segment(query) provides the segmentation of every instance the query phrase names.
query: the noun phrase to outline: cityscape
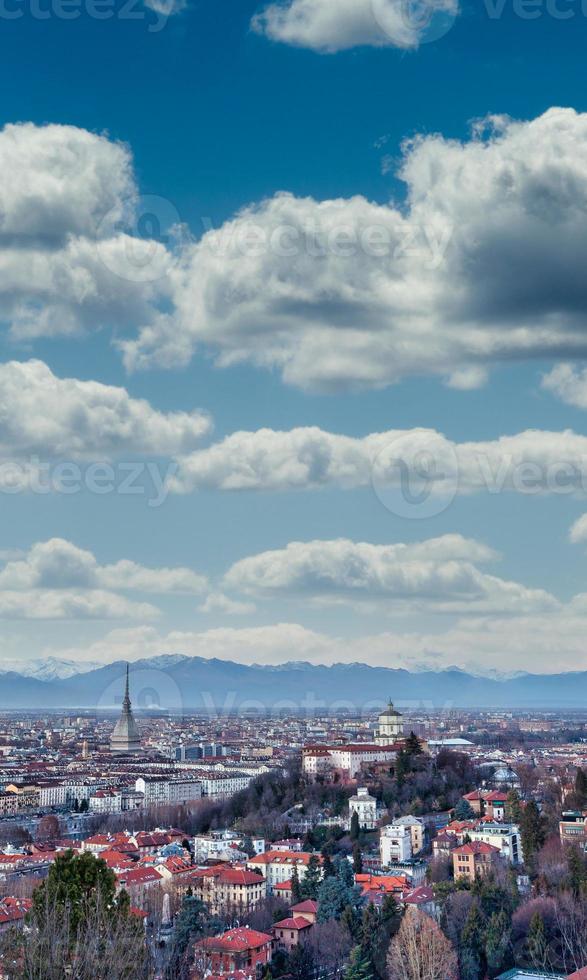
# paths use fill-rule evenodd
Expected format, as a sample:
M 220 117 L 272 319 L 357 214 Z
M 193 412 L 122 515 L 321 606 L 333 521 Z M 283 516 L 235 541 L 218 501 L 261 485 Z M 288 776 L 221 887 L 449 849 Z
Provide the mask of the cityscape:
M 587 980 L 587 0 L 0 0 L 0 980 Z

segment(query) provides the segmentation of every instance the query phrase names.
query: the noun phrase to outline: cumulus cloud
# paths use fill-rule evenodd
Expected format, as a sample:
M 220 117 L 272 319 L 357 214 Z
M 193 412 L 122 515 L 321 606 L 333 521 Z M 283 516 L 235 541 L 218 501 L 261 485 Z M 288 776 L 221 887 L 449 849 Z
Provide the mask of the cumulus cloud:
M 0 321 L 8 325 L 14 337 L 25 338 L 73 334 L 106 326 L 122 329 L 128 324 L 147 324 L 164 293 L 164 277 L 170 262 L 169 251 L 159 242 L 142 242 L 124 230 L 132 227 L 139 200 L 129 148 L 107 138 L 72 126 L 53 125 L 41 126 L 25 123 L 5 126 L 0 132 L 0 171 L 5 176 L 0 194 Z
M 456 0 L 427 0 L 419 4 L 411 4 L 401 0 L 287 0 L 287 2 L 272 3 L 253 18 L 252 28 L 273 40 L 326 53 L 331 53 L 363 45 L 378 47 L 392 46 L 405 49 L 417 47 L 435 17 L 453 18 L 459 9 Z
M 167 243 L 141 240 L 134 219 L 141 207 L 128 147 L 71 126 L 6 126 L 0 133 L 0 168 L 12 175 L 0 198 L 0 317 L 19 338 L 111 328 L 129 369 L 186 365 L 197 350 L 215 353 L 220 367 L 244 361 L 279 372 L 287 384 L 319 390 L 386 386 L 407 376 L 438 375 L 455 388 L 466 389 L 482 384 L 492 364 L 521 359 L 574 359 L 587 355 L 585 327 L 587 239 L 587 114 L 556 108 L 527 123 L 496 116 L 474 127 L 470 138 L 462 142 L 431 134 L 405 143 L 399 175 L 406 184 L 405 205 L 377 204 L 360 197 L 321 201 L 282 193 L 246 209 L 196 242 L 182 235 Z M 294 12 L 295 3 L 279 8 L 285 19 Z
M 52 590 L 37 589 L 32 591 L 25 590 L 21 591 L 0 590 L 0 616 L 7 619 L 54 620 L 70 619 L 75 620 L 128 619 L 153 619 L 159 615 L 159 611 L 151 604 L 131 601 L 118 595 L 102 590 L 91 590 L 84 591 L 56 589 Z
M 546 592 L 504 580 L 479 570 L 473 563 L 489 561 L 496 557 L 495 553 L 479 542 L 455 534 L 415 544 L 376 545 L 342 539 L 331 541 L 291 542 L 285 549 L 266 552 L 240 560 L 231 567 L 224 580 L 230 588 L 254 595 L 268 596 L 283 595 L 301 597 L 320 602 L 350 602 L 371 607 L 374 602 L 388 607 L 390 611 L 424 609 L 450 612 L 511 612 L 519 614 L 558 608 L 559 602 Z
M 207 596 L 205 600 L 199 607 L 199 611 L 206 613 L 223 613 L 229 615 L 247 615 L 255 611 L 256 608 L 254 604 L 236 600 L 222 593 L 216 592 L 212 592 Z
M 587 409 L 587 369 L 580 369 L 570 364 L 559 364 L 542 378 L 542 387 L 558 396 L 564 402 L 575 407 L 583 409 Z
M 531 430 L 489 441 L 455 443 L 433 429 L 391 430 L 358 438 L 327 432 L 316 427 L 306 427 L 283 432 L 269 429 L 234 433 L 218 443 L 178 458 L 178 470 L 169 481 L 169 488 L 180 493 L 204 489 L 290 491 L 333 487 L 349 489 L 374 485 L 384 500 L 387 489 L 401 488 L 406 479 L 423 482 L 431 493 L 457 493 L 517 491 L 523 493 L 550 492 L 564 494 L 587 490 L 587 437 L 570 431 L 554 432 Z M 422 478 L 422 467 L 425 462 L 427 470 Z
M 508 360 L 586 356 L 587 340 L 584 327 L 587 292 L 583 271 L 587 256 L 587 115 L 568 109 L 552 109 L 528 123 L 497 116 L 476 127 L 467 142 L 446 139 L 438 135 L 417 138 L 406 144 L 400 173 L 408 191 L 404 208 L 372 203 L 362 197 L 322 201 L 281 193 L 238 214 L 218 231 L 210 231 L 196 244 L 187 245 L 169 275 L 174 309 L 153 319 L 137 338 L 121 343 L 129 368 L 186 363 L 199 345 L 217 350 L 221 366 L 243 361 L 280 371 L 285 382 L 304 388 L 325 389 L 384 386 L 410 375 L 440 375 L 453 386 L 466 388 L 483 382 L 487 367 Z
M 43 361 L 31 360 L 27 362 L 12 361 L 0 365 L 0 453 L 4 458 L 31 454 L 43 457 L 108 458 L 124 453 L 133 454 L 170 455 L 193 448 L 210 428 L 209 418 L 203 412 L 183 413 L 163 413 L 156 410 L 145 400 L 132 398 L 125 389 L 96 382 L 57 377 Z
M 56 538 L 34 544 L 23 559 L 6 562 L 0 572 L 0 589 L 8 590 L 29 589 L 112 589 L 164 594 L 169 593 L 201 594 L 207 590 L 207 579 L 187 568 L 147 568 L 129 560 L 121 560 L 112 564 L 100 565 L 93 554 L 64 539 Z

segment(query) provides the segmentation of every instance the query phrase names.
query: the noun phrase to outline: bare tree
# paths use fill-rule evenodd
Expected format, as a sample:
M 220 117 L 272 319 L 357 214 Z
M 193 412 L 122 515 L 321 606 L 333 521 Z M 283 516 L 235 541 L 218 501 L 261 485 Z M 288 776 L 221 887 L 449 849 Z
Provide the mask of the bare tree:
M 435 922 L 422 911 L 409 909 L 403 919 L 399 931 L 390 946 L 387 961 L 389 980 L 455 980 L 458 976 L 458 962 L 456 953 L 452 945 Z

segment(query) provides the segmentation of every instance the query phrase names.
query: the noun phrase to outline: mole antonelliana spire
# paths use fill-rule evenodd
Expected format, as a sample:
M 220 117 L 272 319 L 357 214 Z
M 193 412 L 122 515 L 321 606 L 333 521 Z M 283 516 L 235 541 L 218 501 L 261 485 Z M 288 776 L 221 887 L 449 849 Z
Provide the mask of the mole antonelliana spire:
M 110 744 L 110 748 L 112 752 L 128 753 L 141 751 L 142 749 L 139 730 L 133 715 L 130 697 L 129 686 L 129 666 L 127 663 L 126 672 L 126 676 L 125 695 L 123 700 L 121 716 L 117 722 L 111 737 Z

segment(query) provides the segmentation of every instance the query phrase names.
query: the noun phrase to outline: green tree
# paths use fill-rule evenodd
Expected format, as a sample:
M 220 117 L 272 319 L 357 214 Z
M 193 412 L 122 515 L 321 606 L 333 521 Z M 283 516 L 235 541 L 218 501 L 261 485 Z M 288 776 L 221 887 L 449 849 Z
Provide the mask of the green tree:
M 46 878 L 34 892 L 31 918 L 35 925 L 42 926 L 46 919 L 49 909 L 58 908 L 67 916 L 72 936 L 76 934 L 82 922 L 88 919 L 99 905 L 111 911 L 113 917 L 119 914 L 127 915 L 129 906 L 128 894 L 124 891 L 116 898 L 116 876 L 103 860 L 96 859 L 91 853 L 86 852 L 78 856 L 69 850 L 57 855 Z
M 526 939 L 526 954 L 529 965 L 533 968 L 539 970 L 544 969 L 548 958 L 548 943 L 544 919 L 537 910 L 532 917 Z
M 350 837 L 352 841 L 357 841 L 360 835 L 360 824 L 358 815 L 356 811 L 354 811 L 351 818 L 350 827 Z
M 301 882 L 300 886 L 302 898 L 316 900 L 318 897 L 318 891 L 320 887 L 322 879 L 322 875 L 319 860 L 316 854 L 312 854 L 309 860 L 306 872 Z
M 361 848 L 358 842 L 355 842 L 353 849 L 353 868 L 355 876 L 363 873 L 363 864 L 362 853 Z
M 292 901 L 294 905 L 300 903 L 303 898 L 301 886 L 297 866 L 294 865 L 291 880 Z
M 578 767 L 575 780 L 575 794 L 578 808 L 585 809 L 587 806 L 587 773 L 581 768 Z
M 463 798 L 464 799 L 459 800 L 454 809 L 454 818 L 459 821 L 465 821 L 473 819 L 476 816 L 469 802 Z
M 508 958 L 510 950 L 511 931 L 510 920 L 506 911 L 504 910 L 492 914 L 487 925 L 485 936 L 485 948 L 488 968 L 491 975 L 495 976 L 503 971 L 508 964 Z
M 505 813 L 506 822 L 511 823 L 519 824 L 521 820 L 523 809 L 521 805 L 521 801 L 520 796 L 517 790 L 512 789 L 507 793 Z
M 407 755 L 412 756 L 418 756 L 423 754 L 422 746 L 420 741 L 413 731 L 412 731 L 405 742 L 404 749 Z
M 578 900 L 587 893 L 587 866 L 584 852 L 582 853 L 577 846 L 573 846 L 568 849 L 566 856 L 568 872 L 569 887 L 575 899 Z
M 336 873 L 330 854 L 328 847 L 326 845 L 322 850 L 322 874 L 324 879 L 334 876 Z
M 372 980 L 373 976 L 373 968 L 364 954 L 360 945 L 354 947 L 350 954 L 349 964 L 344 974 L 344 980 Z
M 194 941 L 220 927 L 221 923 L 211 918 L 204 903 L 192 896 L 186 896 L 183 900 L 180 912 L 176 920 L 164 973 L 165 980 L 181 980 L 189 975 L 189 953 Z
M 461 937 L 461 968 L 462 980 L 477 980 L 485 974 L 486 964 L 484 920 L 478 903 L 476 901 L 471 907 Z
M 532 872 L 534 870 L 536 857 L 538 852 L 544 843 L 546 834 L 543 819 L 535 802 L 531 800 L 526 805 L 523 810 L 520 822 L 520 829 L 522 848 L 524 857 L 524 861 L 528 870 Z

